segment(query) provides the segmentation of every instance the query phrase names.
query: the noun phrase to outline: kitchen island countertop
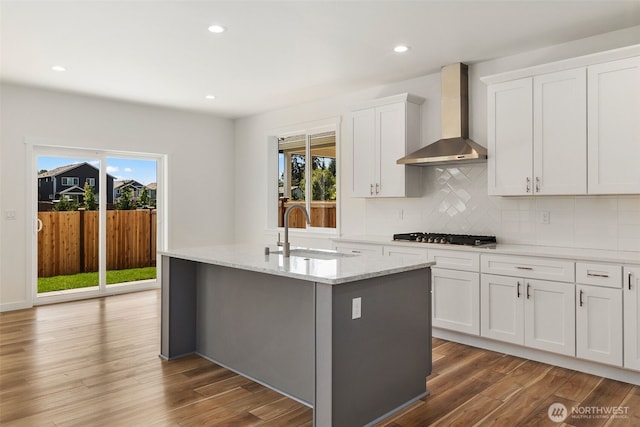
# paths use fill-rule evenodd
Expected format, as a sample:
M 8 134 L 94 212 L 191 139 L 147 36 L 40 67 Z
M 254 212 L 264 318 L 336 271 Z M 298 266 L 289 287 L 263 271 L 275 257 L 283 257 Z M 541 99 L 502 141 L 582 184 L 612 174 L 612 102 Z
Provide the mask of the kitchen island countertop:
M 425 268 L 435 264 L 431 262 L 418 260 L 414 257 L 393 257 L 378 255 L 361 255 L 337 254 L 335 258 L 329 259 L 336 252 L 312 249 L 320 253 L 321 258 L 293 255 L 287 259 L 282 254 L 272 253 L 281 249 L 272 245 L 262 246 L 255 244 L 236 244 L 234 245 L 225 245 L 176 249 L 160 252 L 163 255 L 193 261 L 270 274 L 334 285 Z M 265 247 L 269 247 L 270 255 L 265 255 Z M 305 250 L 305 248 L 292 248 L 292 250 L 299 249 Z

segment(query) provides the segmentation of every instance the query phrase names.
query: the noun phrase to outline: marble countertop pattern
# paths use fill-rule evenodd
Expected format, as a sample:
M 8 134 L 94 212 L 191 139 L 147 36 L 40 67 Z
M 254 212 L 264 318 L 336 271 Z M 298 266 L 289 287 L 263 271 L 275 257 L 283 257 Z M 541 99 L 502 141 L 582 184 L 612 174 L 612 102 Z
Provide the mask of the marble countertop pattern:
M 620 251 L 593 249 L 586 249 L 546 246 L 506 244 L 498 244 L 493 247 L 477 247 L 457 245 L 431 244 L 427 243 L 404 241 L 394 241 L 388 236 L 379 236 L 360 235 L 356 236 L 345 236 L 331 239 L 335 242 L 346 242 L 420 248 L 429 249 L 455 250 L 477 252 L 481 254 L 494 254 L 527 256 L 564 259 L 592 262 L 602 262 L 626 264 L 640 264 L 640 252 L 628 251 Z
M 265 247 L 257 244 L 250 245 L 227 245 L 174 249 L 160 252 L 161 255 L 188 260 L 246 270 L 335 285 L 429 267 L 435 263 L 417 259 L 413 257 L 394 257 L 364 254 L 360 255 L 338 256 L 333 259 L 325 259 L 293 255 L 287 259 L 282 254 L 272 253 L 265 255 Z M 330 258 L 334 251 L 324 250 L 325 258 Z M 281 249 L 270 245 L 270 253 Z M 308 249 L 291 247 L 293 249 Z

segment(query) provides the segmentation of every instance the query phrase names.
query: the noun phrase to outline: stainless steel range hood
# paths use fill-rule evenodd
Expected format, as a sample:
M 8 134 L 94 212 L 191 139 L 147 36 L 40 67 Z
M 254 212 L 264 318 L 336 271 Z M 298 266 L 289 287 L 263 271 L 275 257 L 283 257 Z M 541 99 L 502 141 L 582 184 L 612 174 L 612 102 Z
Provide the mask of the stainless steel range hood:
M 442 135 L 441 139 L 406 156 L 397 160 L 397 164 L 421 166 L 443 165 L 453 163 L 485 161 L 487 157 L 487 149 L 468 138 L 468 68 L 466 64 L 458 63 L 445 66 L 441 70 L 441 123 Z

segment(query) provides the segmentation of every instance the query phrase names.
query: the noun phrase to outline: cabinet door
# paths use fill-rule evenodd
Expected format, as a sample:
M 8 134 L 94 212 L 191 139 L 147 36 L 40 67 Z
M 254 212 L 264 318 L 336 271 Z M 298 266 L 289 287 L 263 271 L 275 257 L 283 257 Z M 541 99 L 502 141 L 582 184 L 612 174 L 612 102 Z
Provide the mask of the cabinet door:
M 488 88 L 488 189 L 489 195 L 523 195 L 532 194 L 533 136 L 533 109 L 532 78 L 527 78 L 493 85 Z
M 618 289 L 584 285 L 577 285 L 576 320 L 577 335 L 576 340 L 576 353 L 578 357 L 612 365 L 621 366 L 623 353 L 622 340 L 623 336 L 622 327 L 622 291 Z
M 525 283 L 525 311 L 524 315 L 525 345 L 530 347 L 571 356 L 575 356 L 575 285 L 571 283 L 565 283 L 535 280 L 527 279 Z
M 600 64 L 588 67 L 588 193 L 593 194 L 640 194 L 640 56 Z
M 524 308 L 524 279 L 512 277 L 482 274 L 481 281 L 481 336 L 520 345 L 524 345 L 524 322 L 523 318 Z
M 352 142 L 353 146 L 352 157 L 352 195 L 356 197 L 369 197 L 374 195 L 375 179 L 374 170 L 376 157 L 375 152 L 376 148 L 375 123 L 375 108 L 359 110 L 352 113 Z
M 433 327 L 437 327 L 475 335 L 479 335 L 480 330 L 479 301 L 480 290 L 478 273 L 432 268 L 432 297 Z
M 587 95 L 586 78 L 586 68 L 579 68 L 534 77 L 533 84 L 534 125 L 533 134 L 534 171 L 533 182 L 533 190 L 535 194 L 548 195 L 571 194 L 573 195 L 587 194 L 587 170 L 586 99 Z
M 624 272 L 624 366 L 631 369 L 640 370 L 640 267 L 625 267 Z
M 406 155 L 406 104 L 402 102 L 379 107 L 376 108 L 376 143 L 377 147 L 376 170 L 376 179 L 374 183 L 374 194 L 382 197 L 405 197 L 405 165 L 397 165 L 396 160 Z

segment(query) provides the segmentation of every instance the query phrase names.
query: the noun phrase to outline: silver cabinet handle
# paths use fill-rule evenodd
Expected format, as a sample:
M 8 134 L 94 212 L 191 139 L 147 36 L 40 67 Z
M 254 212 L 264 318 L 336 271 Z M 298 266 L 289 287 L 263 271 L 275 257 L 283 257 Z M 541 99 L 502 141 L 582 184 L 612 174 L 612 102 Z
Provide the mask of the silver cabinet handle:
M 359 250 L 352 250 L 351 253 L 361 253 L 361 251 Z
M 527 283 L 526 294 L 526 298 L 529 299 L 530 299 L 530 285 L 531 284 Z
M 582 307 L 583 305 L 583 290 L 580 290 L 579 295 L 579 306 Z
M 631 290 L 632 282 L 632 274 L 630 271 L 628 274 L 628 289 Z
M 379 194 L 380 186 L 379 182 L 378 184 L 377 182 L 375 186 L 376 190 L 376 194 Z
M 520 298 L 521 294 L 520 292 L 520 288 L 521 284 L 519 280 L 517 283 L 517 298 Z
M 541 181 L 539 177 L 536 177 L 535 180 L 536 181 L 535 188 L 536 193 L 539 193 L 540 191 L 540 181 Z
M 370 184 L 370 195 L 373 195 L 373 189 L 374 185 L 372 184 Z
M 587 273 L 587 276 L 603 278 L 609 278 L 609 275 L 605 274 L 595 273 L 589 273 L 591 272 Z
M 531 188 L 530 185 L 531 181 L 530 177 L 526 177 L 526 192 L 529 193 L 531 192 Z
M 514 268 L 521 270 L 533 270 L 533 268 L 531 267 L 527 267 L 517 266 Z

